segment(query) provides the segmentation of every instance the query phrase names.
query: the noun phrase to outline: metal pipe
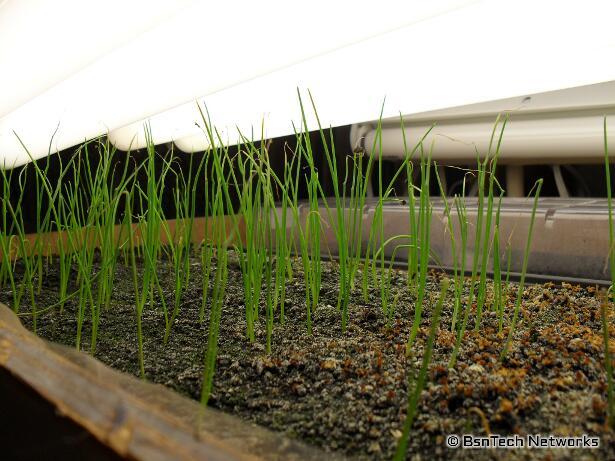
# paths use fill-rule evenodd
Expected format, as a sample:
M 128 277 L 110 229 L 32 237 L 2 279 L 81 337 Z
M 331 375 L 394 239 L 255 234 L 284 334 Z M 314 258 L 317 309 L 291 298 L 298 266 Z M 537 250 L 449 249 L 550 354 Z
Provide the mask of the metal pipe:
M 608 115 L 615 115 L 615 108 L 611 108 L 606 111 L 586 111 L 569 114 L 528 115 L 512 114 L 503 134 L 499 163 L 504 164 L 598 163 L 604 160 L 604 145 L 603 116 Z M 460 164 L 475 161 L 477 151 L 482 157 L 488 153 L 495 120 L 495 115 L 472 119 L 445 120 L 434 127 L 424 140 L 425 146 L 435 142 L 431 157 L 436 161 L 454 164 Z M 382 154 L 384 158 L 402 159 L 404 155 L 404 145 L 401 127 L 387 127 L 382 128 Z M 432 123 L 419 122 L 404 124 L 407 146 L 415 146 L 431 127 Z M 364 147 L 367 153 L 372 153 L 372 147 L 377 134 L 375 128 L 365 134 Z M 611 124 L 608 130 L 609 137 L 615 137 L 615 125 Z
M 500 123 L 495 133 L 498 137 L 505 117 L 509 118 L 503 133 L 500 155 L 500 164 L 532 164 L 601 163 L 604 157 L 603 116 L 615 114 L 615 80 L 598 84 L 511 98 L 403 116 L 403 123 L 407 146 L 414 146 L 431 129 L 424 142 L 427 146 L 434 142 L 433 159 L 442 163 L 459 164 L 476 161 L 476 150 L 481 156 L 488 153 L 496 120 L 500 114 Z M 401 159 L 404 155 L 404 141 L 399 117 L 382 120 L 382 153 L 384 157 Z M 377 134 L 377 121 L 355 125 L 351 131 L 351 146 L 360 143 L 367 153 L 372 153 L 373 142 Z M 610 124 L 608 135 L 615 136 L 615 124 Z
M 552 168 L 556 185 L 558 191 L 559 197 L 564 198 L 569 198 L 569 193 L 564 180 L 563 177 L 560 165 L 553 165 Z

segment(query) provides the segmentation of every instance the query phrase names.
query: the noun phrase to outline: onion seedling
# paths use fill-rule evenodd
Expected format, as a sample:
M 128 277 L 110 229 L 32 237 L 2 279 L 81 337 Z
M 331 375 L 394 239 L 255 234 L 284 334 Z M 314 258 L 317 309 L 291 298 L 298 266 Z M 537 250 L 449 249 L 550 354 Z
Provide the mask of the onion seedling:
M 426 289 L 427 275 L 430 253 L 430 231 L 432 212 L 432 206 L 430 200 L 430 179 L 431 149 L 427 156 L 421 155 L 421 187 L 419 199 L 419 214 L 418 218 L 419 234 L 418 244 L 420 252 L 419 259 L 419 269 L 417 289 L 417 296 L 415 308 L 414 319 L 410 335 L 408 339 L 407 350 L 411 347 L 418 331 L 420 325 L 422 314 L 423 301 Z
M 498 316 L 498 331 L 502 332 L 503 322 L 504 302 L 503 295 L 500 246 L 500 214 L 503 192 L 501 192 L 499 197 L 494 230 L 493 249 L 493 281 L 494 299 L 493 303 L 494 309 Z
M 467 240 L 467 219 L 463 216 L 459 206 L 459 201 L 457 195 L 453 199 L 457 207 L 457 213 L 459 221 L 460 233 L 462 242 L 461 257 L 458 253 L 457 242 L 455 236 L 453 221 L 451 217 L 451 209 L 442 182 L 440 178 L 438 165 L 434 162 L 434 169 L 444 207 L 447 226 L 451 244 L 451 253 L 453 265 L 453 276 L 455 297 L 451 323 L 451 331 L 455 331 L 456 321 L 461 304 L 461 295 L 463 287 L 465 264 L 465 244 Z
M 340 192 L 340 180 L 338 173 L 337 158 L 332 130 L 329 130 L 329 139 L 325 136 L 312 95 L 308 90 L 309 96 L 318 127 L 332 182 L 335 204 L 335 218 L 332 213 L 325 194 L 319 186 L 328 215 L 329 221 L 332 225 L 338 246 L 339 275 L 340 279 L 337 304 L 338 311 L 342 313 L 342 331 L 345 331 L 348 320 L 348 307 L 353 276 L 359 261 L 360 251 L 357 241 L 357 237 L 360 233 L 360 229 L 362 218 L 362 207 L 365 201 L 366 185 L 362 176 L 360 159 L 355 158 L 352 165 L 353 169 L 352 183 L 349 192 L 348 207 L 346 200 L 346 186 L 348 174 L 348 162 L 346 162 L 346 174 Z M 306 117 L 302 104 L 301 109 L 303 122 L 307 129 Z
M 486 280 L 487 262 L 491 232 L 491 224 L 493 216 L 493 193 L 496 182 L 495 176 L 498 158 L 503 134 L 507 119 L 505 118 L 498 140 L 496 149 L 492 157 L 492 147 L 500 117 L 498 114 L 492 131 L 488 151 L 483 162 L 477 151 L 477 163 L 478 167 L 477 176 L 477 190 L 478 194 L 477 213 L 474 243 L 474 252 L 472 266 L 472 273 L 470 281 L 469 294 L 461 325 L 457 335 L 454 349 L 449 362 L 449 368 L 454 367 L 461 343 L 464 337 L 470 311 L 473 306 L 475 291 L 475 284 L 478 276 L 479 285 L 476 297 L 477 310 L 475 325 L 477 330 L 480 323 L 482 310 L 486 297 Z M 487 208 L 485 217 L 485 178 L 489 173 L 489 186 L 487 196 Z M 480 258 L 480 269 L 479 266 L 479 256 Z
M 175 186 L 173 193 L 176 214 L 175 218 L 176 226 L 174 235 L 171 235 L 165 220 L 163 227 L 167 235 L 174 268 L 175 292 L 173 308 L 169 322 L 167 322 L 165 330 L 164 343 L 168 342 L 172 327 L 178 315 L 180 305 L 185 289 L 188 285 L 190 278 L 190 264 L 192 235 L 194 223 L 196 203 L 196 191 L 197 181 L 193 179 L 193 156 L 190 157 L 187 180 L 181 170 L 175 173 Z M 204 163 L 204 157 L 197 167 L 194 177 L 198 178 Z
M 50 182 L 46 174 L 47 170 L 41 170 L 38 164 L 34 159 L 20 137 L 14 133 L 18 141 L 21 145 L 31 161 L 25 168 L 21 170 L 20 175 L 26 174 L 27 169 L 31 164 L 35 171 L 35 176 L 37 185 L 36 189 L 37 205 L 37 228 L 44 229 L 49 229 L 51 216 L 55 219 L 56 227 L 60 230 L 61 226 L 61 222 L 56 203 L 61 196 L 62 186 L 62 180 L 68 169 L 63 167 L 60 159 L 60 172 L 57 183 L 54 190 L 52 191 Z M 62 264 L 60 272 L 60 297 L 62 300 L 66 292 L 65 288 L 68 283 L 68 271 L 66 268 L 67 264 Z M 42 222 L 40 219 L 40 214 L 42 203 L 42 191 L 38 184 L 41 184 L 48 198 L 48 207 Z M 40 263 L 40 267 L 42 271 L 42 259 L 41 235 L 37 234 L 35 248 L 35 254 L 38 250 Z M 25 183 L 20 180 L 19 182 L 20 194 L 16 209 L 21 211 L 21 206 L 23 201 L 25 188 Z M 65 262 L 64 253 L 64 243 L 61 238 L 58 242 L 61 263 Z M 53 139 L 55 135 L 55 131 L 50 141 L 49 148 L 50 154 Z M 42 282 L 42 274 L 39 277 L 39 287 Z M 72 157 L 69 166 L 72 164 L 75 156 Z M 49 158 L 47 158 L 47 169 L 49 165 Z M 3 171 L 3 176 L 6 181 L 6 177 Z M 21 232 L 25 235 L 23 228 Z
M 202 298 L 199 313 L 199 321 L 203 323 L 205 315 L 205 308 L 207 303 L 209 291 L 211 268 L 213 253 L 213 238 L 210 239 L 210 227 L 207 220 L 204 229 L 203 241 L 201 247 L 202 287 Z M 208 171 L 209 154 L 206 152 L 204 156 L 204 215 L 206 220 L 209 218 L 214 219 L 213 210 L 210 204 L 209 195 L 210 188 L 213 183 L 213 177 L 210 182 Z M 214 170 L 212 168 L 212 176 Z
M 405 459 L 406 455 L 410 432 L 416 415 L 419 401 L 424 388 L 433 351 L 436 336 L 439 326 L 442 309 L 448 288 L 449 284 L 449 280 L 445 278 L 441 283 L 440 288 L 440 296 L 436 306 L 432 314 L 432 319 L 429 334 L 423 356 L 422 364 L 416 379 L 413 379 L 412 373 L 409 373 L 408 402 L 405 422 L 403 428 L 402 435 L 399 441 L 395 455 L 394 460 L 399 461 Z M 414 383 L 414 390 L 411 389 Z
M 207 405 L 213 385 L 217 352 L 217 347 L 221 317 L 221 312 L 224 301 L 228 275 L 227 258 L 227 250 L 225 245 L 226 229 L 225 221 L 223 188 L 220 182 L 218 182 L 216 189 L 212 206 L 212 215 L 214 219 L 213 230 L 213 238 L 216 243 L 217 265 L 214 278 L 214 286 L 212 292 L 212 300 L 210 309 L 209 324 L 209 331 L 206 351 L 205 356 L 205 364 L 203 372 L 203 380 L 201 394 L 201 402 L 203 406 Z
M 138 355 L 138 360 L 141 379 L 145 378 L 143 345 L 142 330 L 142 317 L 143 303 L 141 299 L 142 294 L 140 288 L 137 271 L 137 264 L 135 254 L 135 248 L 136 244 L 134 236 L 134 227 L 131 223 L 128 227 L 129 241 L 129 248 L 131 260 L 131 264 L 133 283 L 135 294 L 136 317 L 137 329 Z M 132 216 L 132 204 L 133 198 L 132 191 L 126 193 L 126 199 L 125 203 L 126 207 L 126 213 L 130 221 Z
M 24 267 L 24 273 L 22 281 L 18 290 L 13 282 L 13 295 L 15 303 L 14 311 L 18 312 L 22 297 L 26 288 L 30 294 L 30 298 L 32 311 L 33 327 L 34 332 L 36 332 L 37 326 L 37 312 L 35 300 L 35 288 L 33 284 L 34 272 L 35 270 L 31 248 L 27 244 L 27 240 L 25 234 L 25 229 L 22 210 L 20 206 L 21 198 L 15 208 L 10 201 L 10 197 L 2 197 L 3 209 L 7 210 L 14 224 L 12 228 L 18 243 L 18 250 L 17 257 L 22 260 Z M 19 173 L 18 182 L 22 198 L 25 188 L 25 168 Z M 10 259 L 12 247 L 12 239 L 9 239 L 6 250 Z
M 237 163 L 241 182 L 237 182 L 237 177 L 233 174 L 236 189 L 240 191 L 239 210 L 246 226 L 245 257 L 240 258 L 243 278 L 247 328 L 247 336 L 252 343 L 255 339 L 255 323 L 258 318 L 258 311 L 264 272 L 267 256 L 265 248 L 266 232 L 265 219 L 271 219 L 263 213 L 264 201 L 264 186 L 260 172 L 260 166 L 253 158 L 255 147 L 244 144 L 246 149 L 242 158 L 238 158 Z
M 459 276 L 455 283 L 455 301 L 451 326 L 451 331 L 456 332 L 456 324 L 459 312 L 462 306 L 462 297 L 465 278 L 466 262 L 468 235 L 468 221 L 467 212 L 465 204 L 465 192 L 466 180 L 464 175 L 461 197 L 457 195 L 454 199 L 460 232 L 461 253 L 460 258 Z
M 253 226 L 249 225 L 255 223 L 255 212 L 259 209 L 258 204 L 253 201 L 254 196 L 260 196 L 259 180 L 252 177 L 255 162 L 246 154 L 247 159 L 237 158 L 237 164 L 242 182 L 238 181 L 238 176 L 232 167 L 228 149 L 216 129 L 212 126 L 209 113 L 205 111 L 197 104 L 204 125 L 202 128 L 210 143 L 210 154 L 212 158 L 212 176 L 215 180 L 215 184 L 212 184 L 212 192 L 219 185 L 221 189 L 223 205 L 230 215 L 233 232 L 235 252 L 238 256 L 244 284 L 244 298 L 246 317 L 247 338 L 252 342 L 255 340 L 254 325 L 258 311 L 258 302 L 255 303 L 255 299 L 260 299 L 260 293 L 262 278 L 262 273 L 258 267 L 262 268 L 262 254 L 253 242 L 256 237 Z M 239 246 L 242 242 L 238 215 L 234 211 L 233 201 L 229 191 L 231 183 L 239 195 L 239 209 L 244 221 L 246 229 L 245 245 L 246 251 L 242 250 Z M 228 176 L 223 172 L 228 161 L 230 168 Z M 257 287 L 258 291 L 254 293 L 251 287 Z M 256 180 L 256 185 L 252 184 Z
M 17 222 L 11 218 L 10 207 L 11 199 L 11 184 L 14 168 L 8 171 L 4 168 L 0 168 L 0 174 L 2 175 L 3 193 L 1 197 L 2 227 L 0 234 L 0 250 L 1 254 L 0 279 L 1 286 L 4 286 L 8 280 L 10 286 L 13 299 L 13 303 L 12 307 L 15 313 L 19 312 L 21 298 L 17 289 L 14 271 L 13 251 L 14 231 Z M 21 188 L 17 209 L 21 209 L 19 205 L 23 200 L 24 188 Z
M 280 182 L 273 172 L 269 162 L 267 149 L 263 141 L 258 149 L 253 142 L 242 136 L 243 143 L 248 148 L 244 153 L 247 162 L 251 163 L 252 179 L 257 185 L 257 193 L 255 200 L 257 222 L 253 224 L 256 232 L 247 242 L 253 242 L 255 247 L 258 251 L 254 253 L 258 267 L 265 272 L 254 279 L 261 283 L 264 275 L 265 283 L 266 345 L 267 354 L 271 352 L 271 345 L 275 307 L 274 302 L 277 295 L 273 293 L 280 284 L 284 285 L 285 279 L 277 283 L 273 282 L 273 271 L 274 249 L 282 245 L 274 242 L 285 229 L 281 229 L 279 217 L 276 210 L 273 192 L 273 182 Z M 258 298 L 252 300 L 257 313 L 259 304 Z M 254 287 L 260 292 L 260 286 Z M 285 268 L 285 261 L 280 264 Z M 247 235 L 251 234 L 247 229 Z M 256 235 L 257 240 L 252 239 Z
M 142 279 L 140 287 L 137 283 L 136 276 L 136 264 L 133 228 L 129 225 L 129 233 L 131 252 L 131 260 L 133 268 L 133 277 L 135 281 L 135 295 L 136 305 L 138 352 L 141 377 L 145 377 L 143 358 L 142 316 L 146 301 L 149 297 L 151 307 L 154 303 L 154 290 L 157 289 L 163 311 L 166 328 L 169 324 L 168 311 L 157 273 L 157 265 L 160 252 L 160 233 L 163 226 L 164 217 L 161 202 L 166 177 L 171 168 L 171 162 L 164 162 L 162 169 L 158 178 L 156 176 L 155 160 L 156 156 L 149 126 L 145 126 L 145 134 L 147 145 L 146 178 L 147 178 L 146 191 L 142 190 L 137 184 L 134 189 L 138 194 L 140 202 L 140 209 L 145 211 L 144 215 L 140 215 L 137 222 L 142 240 L 143 264 Z M 130 216 L 132 213 L 132 192 L 126 201 Z M 144 207 L 144 199 L 148 205 Z
M 418 273 L 419 253 L 418 237 L 419 233 L 416 214 L 416 203 L 414 179 L 414 165 L 411 160 L 409 152 L 407 148 L 407 142 L 403 120 L 400 116 L 400 120 L 404 150 L 404 155 L 406 158 L 406 173 L 409 219 L 409 233 L 410 237 L 407 260 L 408 260 L 407 282 L 408 288 L 412 288 L 415 284 Z
M 93 272 L 94 252 L 91 248 L 94 242 L 94 231 L 95 213 L 88 213 L 84 204 L 84 198 L 79 186 L 79 180 L 73 185 L 67 184 L 67 224 L 72 230 L 67 233 L 68 242 L 77 263 L 79 290 L 79 297 L 77 313 L 77 329 L 75 345 L 77 349 L 81 350 L 82 329 L 87 308 L 89 304 L 92 318 L 92 327 L 94 331 L 94 324 L 97 316 L 93 293 L 92 280 Z M 87 144 L 84 149 L 88 156 Z
M 290 208 L 295 226 L 293 227 L 297 233 L 297 237 L 302 264 L 305 289 L 306 309 L 306 326 L 309 335 L 312 331 L 311 316 L 311 303 L 312 281 L 313 276 L 312 271 L 313 266 L 310 259 L 307 225 L 303 226 L 300 217 L 298 201 L 299 191 L 299 180 L 302 169 L 302 156 L 300 152 L 296 152 L 289 166 L 289 171 L 292 172 L 293 164 L 295 168 L 293 178 L 290 173 L 284 178 L 289 179 L 288 184 L 288 205 Z M 295 135 L 298 147 L 300 144 L 300 136 L 295 130 Z M 295 160 L 296 158 L 296 165 L 294 165 Z
M 472 265 L 472 272 L 470 282 L 469 293 L 460 327 L 456 338 L 455 345 L 448 364 L 449 368 L 453 368 L 456 362 L 457 357 L 466 329 L 470 311 L 474 300 L 475 286 L 477 275 L 479 259 L 479 251 L 482 234 L 482 227 L 484 200 L 485 170 L 487 158 L 483 164 L 477 154 L 478 169 L 477 174 L 478 193 L 477 212 L 474 243 L 474 251 Z
M 383 205 L 394 191 L 393 185 L 400 175 L 404 172 L 407 174 L 409 198 L 408 197 L 409 212 L 411 216 L 415 216 L 415 208 L 414 191 L 415 187 L 412 183 L 412 159 L 417 151 L 422 151 L 424 141 L 433 128 L 433 126 L 426 131 L 413 148 L 409 150 L 406 143 L 405 132 L 403 132 L 404 150 L 404 160 L 393 176 L 383 193 L 382 200 Z M 362 281 L 363 297 L 367 302 L 368 288 L 368 275 L 371 262 L 371 276 L 376 284 L 376 258 L 372 256 L 378 251 L 375 244 L 377 234 L 382 228 L 383 211 L 384 207 L 380 205 L 380 197 L 377 206 L 375 210 L 368 242 L 366 250 Z M 418 244 L 418 227 L 413 224 L 411 219 L 409 243 L 409 247 L 411 254 L 416 254 L 417 268 L 420 251 L 420 247 Z M 379 122 L 373 144 L 372 151 L 374 151 L 381 135 L 381 123 Z M 366 181 L 368 181 L 371 170 L 371 164 L 368 164 Z M 418 268 L 414 273 L 411 266 L 408 270 L 414 274 L 418 273 Z M 412 255 L 409 255 L 410 267 L 412 264 Z M 383 266 L 383 261 L 381 255 L 381 269 Z M 368 187 L 370 183 L 366 183 L 365 187 Z M 400 120 L 403 128 L 403 119 Z
M 93 265 L 93 256 L 97 247 L 100 258 L 100 267 L 97 274 L 96 294 L 91 306 L 92 328 L 90 340 L 90 353 L 95 354 L 99 326 L 100 322 L 101 309 L 108 308 L 112 296 L 115 272 L 118 254 L 118 248 L 115 235 L 115 226 L 121 196 L 120 192 L 126 188 L 126 182 L 131 178 L 128 174 L 129 161 L 125 162 L 122 174 L 119 178 L 119 184 L 114 188 L 116 170 L 113 166 L 113 161 L 116 151 L 108 141 L 96 143 L 98 159 L 94 167 L 87 152 L 85 156 L 85 176 L 86 192 L 89 197 L 89 207 L 88 212 L 82 211 L 83 216 L 88 215 L 86 234 L 90 232 L 88 227 L 92 226 L 93 238 L 86 238 L 84 251 L 89 254 L 82 256 L 87 263 L 87 271 L 82 273 L 83 277 L 88 277 Z
M 280 310 L 280 323 L 284 325 L 285 319 L 286 283 L 287 278 L 292 278 L 293 274 L 291 260 L 293 238 L 292 231 L 290 236 L 287 235 L 288 213 L 290 197 L 289 192 L 289 186 L 292 181 L 292 166 L 296 156 L 289 163 L 285 153 L 285 158 L 283 176 L 284 180 L 282 186 L 279 185 L 281 196 L 281 213 L 280 220 L 276 228 L 276 254 L 275 295 L 274 306 L 279 304 Z M 277 180 L 277 176 L 273 173 L 274 180 Z
M 538 202 L 543 182 L 543 179 L 539 179 L 534 186 L 535 192 L 533 206 L 524 255 L 516 300 L 511 323 L 506 342 L 500 356 L 502 361 L 506 356 L 510 347 L 514 333 L 519 313 L 521 302 L 523 295 L 525 279 L 531 246 L 532 236 Z
M 496 176 L 497 163 L 501 147 L 502 139 L 508 118 L 504 119 L 497 143 L 494 155 L 491 157 L 492 145 L 497 127 L 501 116 L 498 115 L 491 135 L 488 153 L 485 159 L 484 170 L 484 174 L 489 174 L 489 184 L 487 196 L 487 207 L 485 221 L 485 228 L 483 233 L 483 237 L 481 257 L 481 263 L 476 313 L 475 330 L 478 331 L 482 315 L 482 311 L 486 298 L 486 289 L 487 263 L 489 252 L 489 245 L 491 242 L 491 226 L 493 219 L 493 207 L 494 185 L 497 181 Z M 479 248 L 475 246 L 475 252 L 479 253 Z M 489 162 L 489 168 L 487 171 L 487 162 Z M 500 208 L 498 207 L 497 211 L 498 215 Z M 495 220 L 499 221 L 499 215 Z
M 410 244 L 398 244 L 393 248 L 388 269 L 381 273 L 381 300 L 383 312 L 384 312 L 388 319 L 389 327 L 391 324 L 397 303 L 397 299 L 395 297 L 393 304 L 389 306 L 389 301 L 391 280 L 391 276 L 397 253 L 399 249 L 409 248 Z M 391 237 L 382 244 L 376 253 L 375 258 L 378 258 L 382 252 L 384 252 L 385 248 L 395 240 L 402 239 L 409 239 L 410 235 L 402 235 L 404 234 Z
M 308 169 L 309 175 L 306 175 L 309 210 L 306 220 L 306 235 L 309 251 L 310 275 L 309 279 L 310 283 L 310 288 L 311 306 L 307 306 L 309 319 L 311 314 L 318 305 L 321 285 L 321 219 L 318 196 L 319 196 L 320 184 L 319 174 L 315 166 L 314 157 L 303 104 L 299 90 L 297 89 L 298 98 L 301 111 L 303 130 L 297 139 L 297 148 L 301 155 L 305 158 Z M 309 328 L 311 332 L 311 319 L 310 321 Z

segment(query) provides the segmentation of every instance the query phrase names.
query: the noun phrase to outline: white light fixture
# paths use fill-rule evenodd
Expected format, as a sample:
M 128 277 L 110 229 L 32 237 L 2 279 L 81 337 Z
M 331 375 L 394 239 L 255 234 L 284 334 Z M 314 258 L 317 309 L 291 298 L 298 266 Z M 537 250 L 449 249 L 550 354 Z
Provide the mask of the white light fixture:
M 208 106 L 214 125 L 226 132 L 231 143 L 237 126 L 244 132 L 258 131 L 264 119 L 267 137 L 292 134 L 292 121 L 300 122 L 295 88 L 311 89 L 323 124 L 336 126 L 377 118 L 383 98 L 387 97 L 383 117 L 408 114 L 531 93 L 615 80 L 615 68 L 609 60 L 615 50 L 615 37 L 610 23 L 615 5 L 607 1 L 520 1 L 488 0 L 472 2 L 451 0 L 438 2 L 384 2 L 375 7 L 373 2 L 312 2 L 309 9 L 298 14 L 293 2 L 219 2 L 212 4 L 200 2 L 112 52 L 0 119 L 0 154 L 8 166 L 22 164 L 30 160 L 12 132 L 18 133 L 35 159 L 45 155 L 57 125 L 52 151 L 63 149 L 108 131 L 117 146 L 142 146 L 142 123 L 149 118 L 155 143 L 200 136 L 196 100 Z M 316 126 L 312 116 L 308 127 Z

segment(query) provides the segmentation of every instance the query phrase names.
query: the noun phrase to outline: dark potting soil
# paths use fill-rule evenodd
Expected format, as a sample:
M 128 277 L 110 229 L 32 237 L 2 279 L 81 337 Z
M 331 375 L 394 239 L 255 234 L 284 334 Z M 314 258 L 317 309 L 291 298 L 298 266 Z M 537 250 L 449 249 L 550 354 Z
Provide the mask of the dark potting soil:
M 499 360 L 513 309 L 517 285 L 509 284 L 503 332 L 499 332 L 497 315 L 487 307 L 479 331 L 474 331 L 474 312 L 470 313 L 467 332 L 455 368 L 447 369 L 455 338 L 451 330 L 452 292 L 445 304 L 429 374 L 409 441 L 409 459 L 615 459 L 615 436 L 605 425 L 607 392 L 600 309 L 601 297 L 594 288 L 551 284 L 526 286 L 514 339 L 506 360 Z M 265 310 L 259 317 L 255 343 L 247 341 L 242 279 L 235 254 L 231 256 L 227 290 L 222 316 L 216 374 L 210 405 L 306 442 L 359 459 L 392 459 L 402 429 L 407 407 L 407 372 L 415 374 L 419 369 L 442 274 L 430 273 L 421 329 L 408 358 L 405 345 L 414 316 L 415 294 L 407 288 L 406 273 L 397 270 L 392 277 L 390 300 L 397 298 L 396 311 L 390 323 L 382 312 L 379 291 L 371 289 L 367 303 L 357 286 L 350 303 L 348 329 L 342 334 L 340 314 L 336 308 L 338 289 L 337 265 L 324 263 L 320 304 L 313 314 L 313 334 L 307 334 L 303 276 L 297 261 L 294 279 L 287 282 L 284 325 L 280 325 L 277 311 L 271 355 L 265 352 Z M 200 399 L 204 353 L 209 323 L 197 321 L 202 297 L 199 258 L 193 258 L 191 282 L 185 293 L 168 344 L 163 345 L 164 317 L 160 306 L 146 306 L 143 316 L 146 379 L 167 386 L 191 398 Z M 95 356 L 109 366 L 134 375 L 139 375 L 133 284 L 129 267 L 118 265 L 111 308 L 102 312 Z M 448 434 L 582 436 L 586 434 L 600 437 L 599 449 L 467 450 L 447 448 L 446 438 Z M 77 299 L 68 300 L 62 313 L 52 309 L 38 315 L 37 335 L 67 345 L 75 345 Z M 58 273 L 50 266 L 36 301 L 39 311 L 57 302 Z M 161 262 L 160 273 L 168 306 L 173 304 L 174 288 L 171 264 Z M 87 314 L 82 345 L 89 347 L 90 320 Z M 0 301 L 10 305 L 13 297 L 6 287 L 0 293 Z M 32 329 L 31 316 L 23 315 L 21 320 Z M 31 309 L 24 295 L 21 313 Z M 615 334 L 611 317 L 611 338 Z

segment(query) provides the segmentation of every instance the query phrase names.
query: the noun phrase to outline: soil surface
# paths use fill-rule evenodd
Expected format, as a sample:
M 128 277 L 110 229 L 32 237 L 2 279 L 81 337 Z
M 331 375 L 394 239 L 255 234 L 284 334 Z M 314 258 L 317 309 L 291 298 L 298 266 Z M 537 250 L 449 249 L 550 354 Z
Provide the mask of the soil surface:
M 505 361 L 499 359 L 514 307 L 517 285 L 511 282 L 507 290 L 504 329 L 498 332 L 498 316 L 487 307 L 479 331 L 474 331 L 474 312 L 470 313 L 467 332 L 455 368 L 447 368 L 455 340 L 451 332 L 452 286 L 444 310 L 428 378 L 410 438 L 408 459 L 615 459 L 615 435 L 605 427 L 607 393 L 600 308 L 603 297 L 592 287 L 547 284 L 526 286 L 514 340 Z M 247 341 L 242 279 L 235 255 L 230 255 L 228 286 L 222 316 L 216 374 L 210 405 L 306 442 L 359 459 L 392 459 L 406 414 L 408 374 L 418 372 L 442 274 L 431 273 L 421 328 L 410 355 L 406 357 L 406 343 L 414 315 L 415 294 L 407 286 L 405 272 L 396 271 L 391 280 L 391 299 L 398 298 L 396 313 L 390 323 L 382 312 L 379 290 L 372 290 L 366 302 L 358 287 L 351 298 L 349 327 L 342 334 L 341 317 L 336 307 L 338 290 L 336 264 L 324 263 L 320 304 L 313 314 L 313 334 L 308 336 L 302 271 L 296 261 L 294 279 L 287 282 L 286 321 L 282 326 L 276 317 L 271 355 L 265 352 L 265 315 L 260 315 L 256 342 Z M 143 317 L 146 379 L 166 385 L 185 395 L 199 400 L 208 324 L 197 321 L 202 297 L 199 258 L 193 258 L 191 282 L 185 293 L 168 344 L 163 344 L 165 324 L 160 306 L 146 306 Z M 112 307 L 102 312 L 95 357 L 120 371 L 139 375 L 132 275 L 128 267 L 118 264 Z M 446 438 L 448 434 L 581 436 L 587 434 L 600 437 L 599 449 L 469 450 L 447 448 Z M 76 298 L 69 300 L 61 314 L 55 308 L 39 314 L 37 333 L 48 340 L 74 346 L 76 334 Z M 36 300 L 39 311 L 57 302 L 58 276 L 52 264 Z M 172 304 L 174 286 L 171 266 L 162 262 L 160 272 L 167 303 Z M 29 328 L 33 328 L 25 295 L 21 319 Z M 12 298 L 9 288 L 0 290 L 0 301 L 10 305 Z M 82 344 L 89 348 L 89 317 L 87 313 Z M 615 337 L 612 317 L 610 337 Z

